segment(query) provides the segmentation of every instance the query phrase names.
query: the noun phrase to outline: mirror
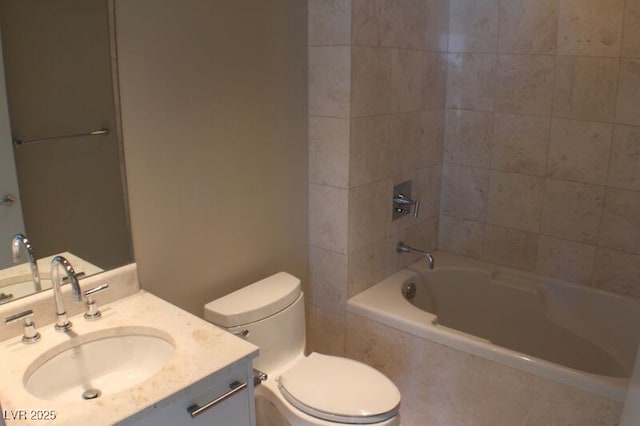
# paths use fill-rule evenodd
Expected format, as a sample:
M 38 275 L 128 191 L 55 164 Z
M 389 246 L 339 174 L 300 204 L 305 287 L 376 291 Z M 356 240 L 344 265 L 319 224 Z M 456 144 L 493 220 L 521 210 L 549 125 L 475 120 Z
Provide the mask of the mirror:
M 2 285 L 3 274 L 14 270 L 10 253 L 10 237 L 19 232 L 27 234 L 39 259 L 66 252 L 76 260 L 69 259 L 77 271 L 87 275 L 126 264 L 133 260 L 126 197 L 118 107 L 118 93 L 113 26 L 113 3 L 109 0 L 0 0 L 0 28 L 8 117 L 0 117 L 1 156 L 0 162 L 11 157 L 4 154 L 9 144 L 14 159 L 18 188 L 8 190 L 10 183 L 0 181 L 0 198 L 9 193 L 16 201 L 0 204 L 0 268 L 0 293 L 4 292 Z M 9 211 L 18 212 L 23 210 L 19 221 L 6 221 Z M 47 279 L 49 265 L 44 262 L 40 272 Z M 12 147 L 17 137 L 22 143 Z

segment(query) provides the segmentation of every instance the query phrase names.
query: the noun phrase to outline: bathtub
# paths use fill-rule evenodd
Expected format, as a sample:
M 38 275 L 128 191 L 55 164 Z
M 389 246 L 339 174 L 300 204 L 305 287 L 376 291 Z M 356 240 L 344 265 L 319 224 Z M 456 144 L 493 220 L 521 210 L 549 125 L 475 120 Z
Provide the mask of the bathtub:
M 614 401 L 623 402 L 640 338 L 640 302 L 633 299 L 452 254 L 440 252 L 435 254 L 436 268 L 430 271 L 424 260 L 416 262 L 348 300 L 347 311 L 412 335 L 591 393 Z

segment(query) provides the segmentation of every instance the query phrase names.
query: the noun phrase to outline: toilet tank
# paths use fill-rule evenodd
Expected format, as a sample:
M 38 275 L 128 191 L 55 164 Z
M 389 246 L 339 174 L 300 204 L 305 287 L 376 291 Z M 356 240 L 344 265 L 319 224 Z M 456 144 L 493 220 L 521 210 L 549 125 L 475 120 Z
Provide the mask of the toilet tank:
M 272 372 L 303 354 L 305 343 L 305 328 L 304 303 L 300 280 L 287 272 L 280 272 L 206 304 L 203 314 L 206 320 L 260 347 L 260 354 L 254 361 L 254 367 L 267 373 Z

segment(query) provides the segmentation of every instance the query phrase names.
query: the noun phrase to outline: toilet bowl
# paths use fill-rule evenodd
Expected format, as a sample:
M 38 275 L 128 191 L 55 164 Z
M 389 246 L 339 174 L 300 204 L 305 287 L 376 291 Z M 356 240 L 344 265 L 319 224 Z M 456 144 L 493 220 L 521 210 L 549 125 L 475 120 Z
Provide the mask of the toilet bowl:
M 222 328 L 257 345 L 260 349 L 260 355 L 254 361 L 254 368 L 267 374 L 267 379 L 255 388 L 256 416 L 258 426 L 347 425 L 396 426 L 400 424 L 399 408 L 400 394 L 396 386 L 384 375 L 366 364 L 350 359 L 317 353 L 305 354 L 304 301 L 299 279 L 285 272 L 280 272 L 205 305 L 205 319 Z

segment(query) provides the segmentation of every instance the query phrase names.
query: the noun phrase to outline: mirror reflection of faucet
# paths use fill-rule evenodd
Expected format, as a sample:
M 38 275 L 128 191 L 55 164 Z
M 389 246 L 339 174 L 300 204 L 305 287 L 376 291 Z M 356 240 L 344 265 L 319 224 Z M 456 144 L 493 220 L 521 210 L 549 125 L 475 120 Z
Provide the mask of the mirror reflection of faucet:
M 25 235 L 18 233 L 13 237 L 11 245 L 13 262 L 18 263 L 20 259 L 21 246 L 22 248 L 23 246 L 27 253 L 32 276 L 36 291 L 42 290 L 40 275 L 37 264 L 37 260 L 32 243 Z
M 396 244 L 396 252 L 401 253 L 417 253 L 423 255 L 426 259 L 429 265 L 429 269 L 434 269 L 435 265 L 435 260 L 431 253 L 421 249 L 415 248 L 405 244 L 405 243 L 401 241 Z

